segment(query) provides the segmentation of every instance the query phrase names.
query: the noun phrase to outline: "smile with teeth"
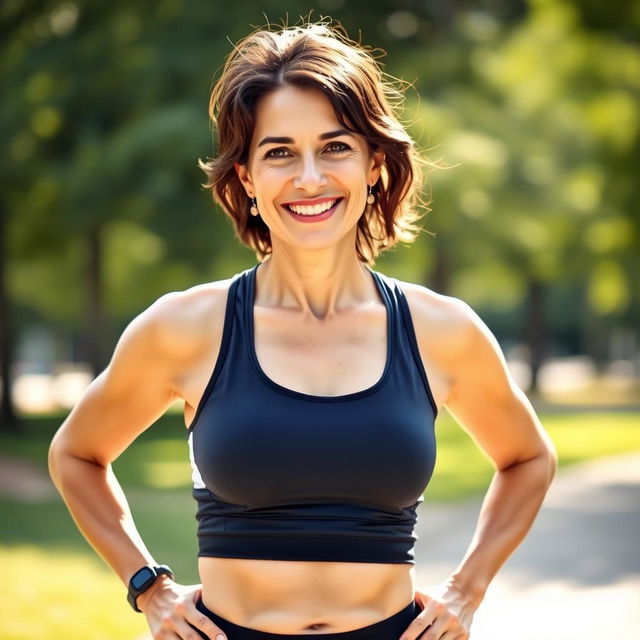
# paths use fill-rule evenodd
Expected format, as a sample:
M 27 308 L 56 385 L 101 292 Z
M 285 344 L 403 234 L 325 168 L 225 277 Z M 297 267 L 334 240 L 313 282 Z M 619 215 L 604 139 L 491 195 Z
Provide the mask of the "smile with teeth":
M 318 215 L 326 211 L 334 206 L 338 199 L 330 200 L 317 205 L 284 205 L 296 214 L 310 216 Z

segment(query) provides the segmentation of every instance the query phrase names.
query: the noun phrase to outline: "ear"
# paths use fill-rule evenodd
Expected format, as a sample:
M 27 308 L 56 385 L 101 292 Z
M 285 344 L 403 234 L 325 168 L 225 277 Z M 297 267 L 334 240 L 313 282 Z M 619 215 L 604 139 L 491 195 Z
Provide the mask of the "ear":
M 374 184 L 378 181 L 381 172 L 381 168 L 384 163 L 385 155 L 383 150 L 379 150 L 372 153 L 371 156 L 369 166 L 368 180 L 369 184 Z
M 236 162 L 234 166 L 239 179 L 247 192 L 248 197 L 255 197 L 255 191 L 253 186 L 253 182 L 247 170 L 247 166 Z

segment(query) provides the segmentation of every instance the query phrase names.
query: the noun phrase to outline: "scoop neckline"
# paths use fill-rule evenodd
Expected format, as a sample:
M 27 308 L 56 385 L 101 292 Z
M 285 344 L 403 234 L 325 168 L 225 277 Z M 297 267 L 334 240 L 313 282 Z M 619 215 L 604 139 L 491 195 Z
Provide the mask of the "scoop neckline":
M 380 276 L 367 265 L 364 265 L 371 275 L 385 305 L 387 320 L 386 360 L 382 375 L 375 383 L 367 388 L 352 393 L 333 396 L 323 396 L 306 393 L 287 388 L 268 377 L 262 368 L 257 357 L 255 343 L 254 316 L 253 312 L 255 303 L 256 277 L 257 270 L 261 263 L 257 263 L 249 272 L 247 296 L 245 308 L 245 319 L 246 337 L 250 359 L 258 376 L 263 382 L 276 391 L 285 395 L 303 400 L 318 402 L 337 402 L 353 400 L 375 393 L 385 384 L 391 371 L 394 355 L 395 318 L 389 296 L 382 283 Z

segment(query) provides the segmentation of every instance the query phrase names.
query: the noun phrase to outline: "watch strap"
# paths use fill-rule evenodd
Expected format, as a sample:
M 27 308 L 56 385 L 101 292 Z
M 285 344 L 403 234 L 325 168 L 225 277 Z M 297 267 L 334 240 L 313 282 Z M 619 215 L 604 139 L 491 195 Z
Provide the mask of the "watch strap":
M 157 580 L 162 575 L 167 575 L 173 580 L 173 572 L 167 564 L 161 565 L 145 565 L 135 572 L 129 581 L 127 597 L 128 602 L 136 612 L 142 612 L 137 605 L 137 597 L 149 589 Z M 134 579 L 142 572 L 150 573 L 149 578 L 142 587 L 137 588 L 134 584 Z

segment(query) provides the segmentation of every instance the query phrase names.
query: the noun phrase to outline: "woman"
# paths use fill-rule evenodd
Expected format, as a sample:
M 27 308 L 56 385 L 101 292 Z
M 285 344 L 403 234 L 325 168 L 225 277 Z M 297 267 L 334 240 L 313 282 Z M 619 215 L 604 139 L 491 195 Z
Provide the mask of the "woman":
M 330 640 L 416 640 L 459 640 L 468 638 L 472 618 L 492 578 L 529 529 L 555 472 L 555 451 L 527 400 L 510 377 L 495 338 L 469 306 L 459 300 L 375 272 L 368 266 L 386 248 L 414 238 L 421 159 L 390 104 L 399 94 L 386 79 L 368 50 L 349 40 L 341 28 L 317 22 L 275 32 L 257 30 L 235 46 L 211 95 L 211 115 L 219 134 L 218 157 L 202 165 L 214 196 L 232 220 L 239 238 L 258 253 L 259 263 L 234 277 L 163 296 L 131 322 L 119 340 L 109 365 L 93 382 L 52 440 L 50 472 L 83 534 L 129 588 L 129 603 L 145 614 L 155 639 L 277 640 L 311 634 Z M 199 525 L 199 585 L 180 586 L 166 566 L 156 564 L 137 532 L 110 463 L 177 398 L 184 399 Z M 413 525 L 436 459 L 433 422 L 442 405 L 454 414 L 497 467 L 470 547 L 453 574 L 439 586 L 423 590 L 414 589 Z

